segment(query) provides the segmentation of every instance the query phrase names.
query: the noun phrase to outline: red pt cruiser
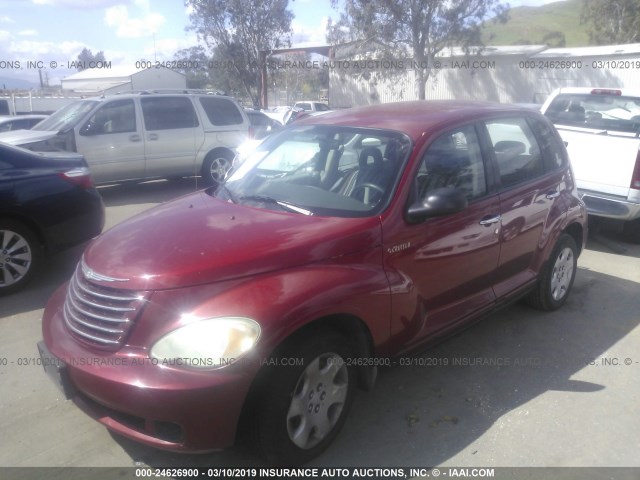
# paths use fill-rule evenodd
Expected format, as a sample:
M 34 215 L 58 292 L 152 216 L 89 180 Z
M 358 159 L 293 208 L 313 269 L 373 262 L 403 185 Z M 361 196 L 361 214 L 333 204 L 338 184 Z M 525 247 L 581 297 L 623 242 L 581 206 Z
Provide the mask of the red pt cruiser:
M 52 297 L 43 316 L 43 340 L 39 346 L 47 370 L 78 405 L 114 432 L 156 447 L 178 451 L 204 452 L 232 446 L 242 416 L 254 430 L 258 445 L 270 462 L 293 464 L 308 461 L 327 447 L 343 425 L 356 387 L 371 388 L 377 369 L 391 356 L 408 353 L 520 296 L 545 311 L 559 308 L 568 297 L 586 236 L 586 216 L 562 140 L 549 122 L 536 111 L 496 104 L 442 101 L 398 103 L 345 110 L 303 120 L 267 139 L 220 185 L 156 207 L 109 230 L 89 245 L 72 279 Z

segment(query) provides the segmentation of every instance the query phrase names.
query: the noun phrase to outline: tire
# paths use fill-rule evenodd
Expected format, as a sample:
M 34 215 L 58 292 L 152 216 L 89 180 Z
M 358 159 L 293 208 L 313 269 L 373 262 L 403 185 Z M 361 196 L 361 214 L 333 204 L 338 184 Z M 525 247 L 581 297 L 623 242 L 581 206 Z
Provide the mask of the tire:
M 283 365 L 270 367 L 266 374 L 266 379 L 257 398 L 258 408 L 255 439 L 268 462 L 277 465 L 297 465 L 308 461 L 317 456 L 327 448 L 338 434 L 345 421 L 352 402 L 356 380 L 355 368 L 344 363 L 352 356 L 352 350 L 344 337 L 333 331 L 321 331 L 290 343 L 272 360 L 285 359 L 302 359 L 302 365 L 290 366 Z
M 546 265 L 541 273 L 536 288 L 527 298 L 528 303 L 539 309 L 547 311 L 552 311 L 559 308 L 564 304 L 570 293 L 574 280 L 577 267 L 577 248 L 574 240 L 569 234 L 562 234 L 559 238 Z
M 632 221 L 628 221 L 624 223 L 623 230 L 624 235 L 627 240 L 634 243 L 640 243 L 640 218 Z
M 25 286 L 32 277 L 40 262 L 41 256 L 41 247 L 34 233 L 27 227 L 21 223 L 10 220 L 0 220 L 0 295 L 16 292 Z
M 216 185 L 221 183 L 224 179 L 232 164 L 234 156 L 230 151 L 217 150 L 219 151 L 211 152 L 206 156 L 202 166 L 201 175 L 206 185 Z

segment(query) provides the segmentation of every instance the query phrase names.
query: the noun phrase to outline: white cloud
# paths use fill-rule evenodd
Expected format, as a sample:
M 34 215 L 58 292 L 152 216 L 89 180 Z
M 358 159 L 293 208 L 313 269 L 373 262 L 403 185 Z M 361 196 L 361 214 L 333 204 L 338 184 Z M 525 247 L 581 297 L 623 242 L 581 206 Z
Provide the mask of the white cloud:
M 326 31 L 329 20 L 329 16 L 321 17 L 319 24 L 313 25 L 304 24 L 298 21 L 294 18 L 291 24 L 293 32 L 292 37 L 292 46 L 299 47 L 323 45 L 326 45 Z
M 23 30 L 18 32 L 18 35 L 21 36 L 37 36 L 38 34 L 39 33 L 35 30 L 33 29 L 29 29 L 27 30 Z
M 71 8 L 93 9 L 97 9 L 129 2 L 125 0 L 93 0 L 89 1 L 85 0 L 32 0 L 33 3 L 39 5 L 47 5 L 56 7 Z
M 107 26 L 116 29 L 116 33 L 117 37 L 132 38 L 148 37 L 157 32 L 166 20 L 164 16 L 158 13 L 148 12 L 142 18 L 131 18 L 127 7 L 123 5 L 118 5 L 105 10 L 105 14 L 104 21 Z
M 9 23 L 13 24 L 17 23 L 11 18 L 5 15 L 1 16 L 0 17 L 0 23 Z

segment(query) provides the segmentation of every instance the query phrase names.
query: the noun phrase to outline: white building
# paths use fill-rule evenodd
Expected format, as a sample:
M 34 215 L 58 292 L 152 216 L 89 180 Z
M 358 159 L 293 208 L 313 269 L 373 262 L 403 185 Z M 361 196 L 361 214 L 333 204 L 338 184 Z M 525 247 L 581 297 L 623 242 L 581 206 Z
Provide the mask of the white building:
M 442 52 L 434 59 L 432 72 L 426 83 L 426 99 L 456 99 L 485 100 L 509 103 L 541 103 L 554 88 L 576 86 L 595 87 L 640 88 L 640 44 L 613 46 L 572 48 L 548 48 L 542 45 L 488 47 L 467 53 L 458 48 L 448 49 Z M 344 50 L 344 54 L 337 48 L 330 73 L 330 86 L 329 90 L 330 106 L 335 108 L 418 99 L 412 59 L 374 63 L 370 60 L 376 53 L 369 50 L 358 55 L 352 48 Z M 368 63 L 361 63 L 364 57 L 368 59 Z
M 163 67 L 143 69 L 126 66 L 117 66 L 109 68 L 96 68 L 86 69 L 65 78 L 61 81 L 63 91 L 70 94 L 87 96 L 104 94 L 108 95 L 122 92 L 159 89 L 186 89 L 186 76 L 180 73 Z

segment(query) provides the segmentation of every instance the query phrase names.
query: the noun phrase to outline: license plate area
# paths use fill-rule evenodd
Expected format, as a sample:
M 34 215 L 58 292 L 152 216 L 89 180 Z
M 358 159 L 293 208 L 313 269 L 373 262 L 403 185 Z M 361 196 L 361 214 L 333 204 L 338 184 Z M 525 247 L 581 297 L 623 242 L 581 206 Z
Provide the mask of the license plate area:
M 53 355 L 48 349 L 43 341 L 37 343 L 37 345 L 41 361 L 45 372 L 53 382 L 62 392 L 67 400 L 74 396 L 74 389 L 70 380 L 67 366 L 64 362 Z

